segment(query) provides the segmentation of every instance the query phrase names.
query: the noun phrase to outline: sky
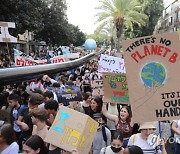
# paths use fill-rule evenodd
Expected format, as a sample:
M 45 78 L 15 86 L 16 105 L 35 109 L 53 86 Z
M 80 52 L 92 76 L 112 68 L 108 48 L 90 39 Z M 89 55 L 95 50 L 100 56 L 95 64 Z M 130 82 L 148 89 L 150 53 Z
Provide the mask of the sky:
M 175 1 L 176 0 L 163 0 L 164 4 L 165 8 L 166 7 Z
M 66 0 L 67 4 L 67 15 L 69 23 L 70 23 L 76 26 L 79 26 L 80 30 L 84 32 L 85 33 L 89 34 L 93 34 L 95 29 L 96 29 L 97 25 L 95 25 L 95 21 L 97 20 L 97 17 L 94 17 L 97 12 L 97 10 L 95 10 L 95 7 L 99 6 L 99 4 L 98 0 Z
M 76 26 L 79 26 L 80 30 L 84 32 L 85 33 L 89 34 L 93 34 L 95 29 L 96 29 L 97 25 L 95 22 L 97 19 L 98 18 L 93 16 L 99 11 L 95 10 L 95 7 L 99 6 L 99 4 L 98 0 L 66 0 L 67 4 L 67 13 L 68 21 L 72 24 Z M 163 0 L 165 4 L 165 6 L 174 1 L 175 0 Z

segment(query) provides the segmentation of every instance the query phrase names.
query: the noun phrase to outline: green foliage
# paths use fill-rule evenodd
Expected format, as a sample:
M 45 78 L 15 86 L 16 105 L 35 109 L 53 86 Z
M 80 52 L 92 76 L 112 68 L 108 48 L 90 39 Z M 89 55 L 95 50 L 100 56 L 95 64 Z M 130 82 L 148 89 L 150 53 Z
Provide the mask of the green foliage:
M 46 41 L 47 44 L 51 44 L 53 45 L 57 44 L 58 45 L 62 44 L 64 45 L 67 38 L 67 32 L 66 34 L 68 22 L 65 19 L 64 11 L 65 6 L 62 1 L 59 1 L 51 0 L 47 2 L 47 7 L 44 8 L 43 13 L 43 24 L 44 26 L 41 30 L 40 28 L 36 36 L 39 39 Z
M 25 0 L 27 1 L 21 0 L 1 0 L 0 11 L 0 21 L 16 22 L 16 29 L 13 30 L 13 34 L 16 35 L 20 33 L 24 33 L 26 31 L 24 30 L 35 31 L 35 33 L 37 29 L 42 28 L 42 9 L 44 6 L 44 2 L 43 4 L 42 0 Z
M 0 21 L 4 21 L 15 22 L 16 24 L 16 29 L 11 30 L 14 36 L 17 36 L 17 34 L 21 34 L 25 32 L 25 30 L 32 31 L 35 35 L 35 39 L 37 40 L 41 40 L 46 41 L 47 44 L 56 45 L 68 45 L 73 43 L 75 45 L 82 45 L 82 44 L 85 40 L 85 36 L 79 29 L 79 28 L 68 23 L 67 18 L 65 12 L 67 8 L 66 5 L 66 1 L 64 0 L 1 0 L 0 11 Z
M 141 37 L 149 35 L 152 35 L 154 30 L 155 26 L 156 25 L 159 18 L 162 14 L 163 8 L 163 0 L 139 0 L 139 2 L 143 4 L 142 10 L 149 18 L 149 19 L 144 26 L 140 27 L 135 23 L 133 23 L 133 29 L 127 28 L 126 29 L 124 34 L 125 36 L 125 38 L 132 38 Z
M 73 44 L 75 46 L 79 46 L 83 45 L 84 41 L 85 43 L 86 38 L 85 34 L 82 32 L 80 30 L 78 26 L 75 26 L 71 24 L 68 24 L 68 37 L 69 35 L 67 43 L 68 42 L 69 44 Z
M 103 40 L 106 40 L 106 45 L 109 44 L 107 45 L 111 44 L 111 48 L 114 48 L 115 44 L 116 37 L 116 33 L 115 24 L 114 26 L 113 22 L 109 22 L 111 23 L 108 23 L 105 25 L 102 24 L 98 26 L 96 30 L 95 29 L 95 34 L 103 35 L 104 36 Z
M 106 34 L 102 34 L 101 32 L 100 34 L 94 33 L 96 34 L 91 34 L 86 36 L 86 39 L 89 39 L 90 38 L 95 40 L 97 44 L 97 46 L 101 46 L 105 44 L 106 46 L 110 45 L 110 43 L 108 39 Z
M 141 12 L 142 8 L 141 4 L 137 1 L 139 0 L 101 0 L 101 6 L 96 8 L 97 9 L 100 11 L 97 14 L 98 18 L 97 22 L 99 23 L 99 22 L 103 24 L 104 22 L 106 26 L 106 24 L 112 22 L 116 25 L 124 25 L 128 28 L 133 28 L 133 23 L 137 23 L 140 26 L 145 24 L 148 18 L 145 14 Z
M 135 23 L 139 26 L 145 25 L 148 18 L 148 16 L 143 13 L 142 10 L 142 5 L 137 1 L 139 0 L 100 0 L 101 4 L 101 6 L 96 8 L 100 11 L 97 14 L 98 18 L 97 22 L 101 24 L 102 26 L 100 27 L 103 27 L 103 23 L 105 25 L 108 23 L 113 22 L 116 28 L 116 33 L 118 40 L 117 45 L 117 49 L 119 52 L 119 46 L 120 48 L 119 42 L 120 44 L 120 38 L 123 32 L 123 28 L 125 27 L 131 29 L 132 31 L 133 27 L 134 22 Z

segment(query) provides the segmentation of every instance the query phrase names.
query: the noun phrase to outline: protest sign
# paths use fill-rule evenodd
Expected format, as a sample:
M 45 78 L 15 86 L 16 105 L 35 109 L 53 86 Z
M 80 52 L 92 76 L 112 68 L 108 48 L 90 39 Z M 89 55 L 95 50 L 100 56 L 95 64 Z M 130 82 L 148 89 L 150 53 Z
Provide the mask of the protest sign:
M 104 95 L 103 84 L 103 80 L 93 80 L 91 85 L 92 91 L 92 96 L 103 96 Z
M 61 106 L 60 109 L 57 114 L 52 126 L 49 131 L 45 139 L 46 142 L 63 149 L 71 152 L 75 147 L 78 150 L 79 154 L 88 154 L 91 148 L 94 137 L 97 130 L 98 124 L 97 122 L 96 122 L 88 116 L 86 115 L 66 107 Z
M 65 102 L 69 101 L 67 102 L 74 101 L 82 101 L 82 95 L 80 87 L 76 86 L 66 86 L 65 89 L 65 91 L 61 90 L 61 88 L 59 88 L 59 91 L 57 87 L 57 95 L 59 102 Z
M 178 33 L 168 33 L 164 34 L 150 36 L 123 41 L 123 55 L 124 55 L 127 74 L 127 78 L 129 93 L 130 101 L 132 106 L 133 116 L 133 121 L 136 122 L 161 121 L 166 120 L 179 119 L 180 113 L 180 88 L 178 84 L 180 81 L 180 71 L 178 70 L 180 65 L 180 61 L 179 57 L 180 51 L 180 41 Z
M 66 54 L 62 55 L 65 57 L 63 58 L 70 59 L 76 59 L 80 57 L 80 53 L 68 53 L 70 54 Z
M 104 96 L 107 101 L 107 102 L 116 103 L 125 104 L 129 104 L 128 88 L 127 86 L 126 75 L 124 74 L 119 74 L 111 73 L 105 72 L 107 73 L 103 73 Z
M 101 55 L 98 67 L 98 72 L 100 73 L 105 72 L 120 73 L 126 73 L 124 62 L 124 59 L 111 56 L 101 54 Z
M 47 59 L 41 60 L 35 60 L 31 57 L 17 56 L 15 56 L 15 66 L 25 66 L 40 65 L 47 64 Z M 63 55 L 61 56 L 56 56 L 52 58 L 50 58 L 52 64 L 53 63 L 60 63 L 65 62 L 64 56 Z
M 15 42 L 16 43 L 17 42 L 17 38 L 13 36 L 10 35 L 8 29 L 9 28 L 15 28 L 15 23 L 13 22 L 0 22 L 0 32 L 1 30 L 0 35 L 0 42 Z
M 37 60 L 36 60 L 29 56 L 24 56 L 20 55 L 23 54 L 23 53 L 15 49 L 14 50 L 14 56 L 15 62 L 15 66 L 25 66 L 40 65 L 47 64 L 47 62 L 48 64 L 47 59 L 39 60 L 41 59 Z M 53 63 L 61 63 L 67 61 L 69 61 L 69 59 L 74 59 L 79 58 L 79 53 L 72 53 L 68 54 L 62 55 L 52 57 L 51 59 L 50 57 L 50 62 Z

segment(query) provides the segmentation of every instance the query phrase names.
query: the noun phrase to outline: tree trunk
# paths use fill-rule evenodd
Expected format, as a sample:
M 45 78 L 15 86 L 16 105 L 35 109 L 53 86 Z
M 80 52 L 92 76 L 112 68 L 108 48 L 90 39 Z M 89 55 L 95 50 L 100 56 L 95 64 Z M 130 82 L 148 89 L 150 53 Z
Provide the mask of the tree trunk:
M 114 41 L 112 36 L 111 38 L 110 36 L 111 48 L 112 51 L 113 47 L 113 41 Z
M 120 25 L 119 26 L 117 29 L 117 52 L 120 52 L 120 39 L 123 31 L 123 27 L 124 26 Z
M 116 20 L 115 24 L 116 22 L 116 26 L 117 40 L 117 52 L 120 52 L 120 38 L 123 32 L 123 27 L 124 19 L 123 18 L 120 18 L 116 19 Z

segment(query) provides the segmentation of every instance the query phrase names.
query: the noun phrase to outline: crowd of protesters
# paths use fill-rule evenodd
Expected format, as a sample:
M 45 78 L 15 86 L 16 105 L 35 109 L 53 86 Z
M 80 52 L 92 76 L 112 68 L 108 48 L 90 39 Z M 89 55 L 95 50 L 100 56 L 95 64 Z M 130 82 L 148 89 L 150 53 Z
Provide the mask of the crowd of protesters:
M 69 152 L 47 143 L 44 140 L 54 120 L 59 109 L 62 105 L 80 112 L 89 116 L 99 123 L 99 126 L 93 141 L 90 153 L 95 154 L 153 154 L 157 153 L 166 154 L 166 149 L 168 146 L 164 140 L 159 140 L 159 143 L 155 146 L 148 143 L 148 136 L 154 132 L 158 133 L 157 121 L 156 123 L 149 122 L 140 124 L 133 123 L 131 120 L 132 114 L 130 106 L 126 105 L 119 105 L 113 103 L 107 104 L 105 101 L 103 96 L 92 96 L 92 91 L 91 84 L 93 80 L 102 79 L 102 75 L 98 73 L 98 59 L 96 58 L 86 63 L 82 66 L 72 70 L 51 75 L 45 75 L 41 78 L 36 79 L 29 81 L 9 85 L 0 87 L 0 154 L 15 154 L 19 153 L 30 154 L 44 154 L 79 153 L 76 149 L 71 152 Z M 174 144 L 174 154 L 180 154 L 180 142 L 178 142 L 180 137 L 180 120 L 170 122 L 168 121 L 159 123 L 164 126 L 162 130 L 162 137 L 169 138 L 172 136 L 171 129 L 173 130 L 175 138 L 177 139 Z M 79 87 L 82 93 L 83 101 L 67 101 L 63 102 L 59 96 L 60 92 L 66 91 L 67 85 L 73 85 Z

